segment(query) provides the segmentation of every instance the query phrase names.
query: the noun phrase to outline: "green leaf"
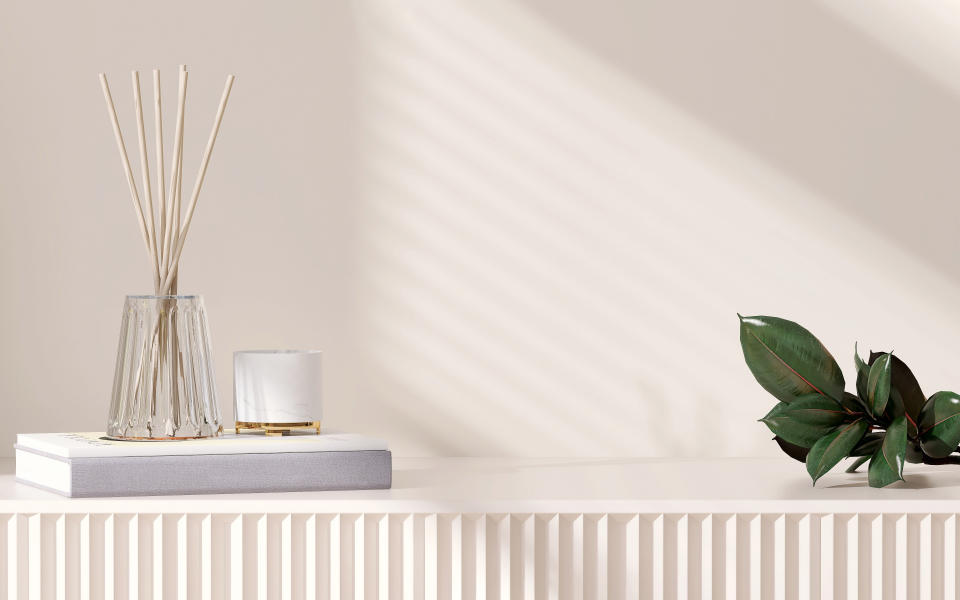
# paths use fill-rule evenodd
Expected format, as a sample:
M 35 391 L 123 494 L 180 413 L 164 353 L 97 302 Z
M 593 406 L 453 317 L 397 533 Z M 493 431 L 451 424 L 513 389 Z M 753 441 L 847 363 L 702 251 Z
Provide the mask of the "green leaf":
M 810 394 L 797 399 L 791 403 L 780 402 L 761 421 L 776 435 L 791 443 L 807 448 L 812 447 L 815 442 L 841 424 L 847 414 L 839 404 L 832 399 L 816 394 Z
M 882 432 L 871 432 L 866 434 L 852 451 L 850 452 L 849 456 L 858 457 L 865 456 L 869 458 L 876 450 L 880 449 L 885 434 Z
M 858 456 L 851 465 L 846 468 L 845 473 L 852 473 L 856 472 L 858 468 L 871 458 L 871 455 Z
M 844 392 L 841 399 L 841 404 L 847 412 L 853 414 L 866 412 L 866 407 L 862 401 L 855 395 L 848 392 Z
M 878 450 L 871 458 L 868 470 L 868 481 L 870 486 L 880 488 L 888 485 L 902 479 L 897 473 L 892 470 L 883 455 L 882 450 Z
M 881 448 L 873 454 L 868 471 L 868 480 L 871 487 L 884 487 L 894 482 L 902 479 L 902 474 L 907 448 L 907 421 L 905 416 L 898 416 L 890 425 L 886 431 Z
M 858 397 L 865 402 L 868 396 L 867 389 L 867 379 L 869 371 L 869 364 L 863 361 L 859 355 L 856 342 L 855 344 L 855 356 L 856 378 L 856 388 Z
M 919 442 L 915 440 L 908 440 L 906 452 L 906 459 L 907 463 L 920 464 L 924 462 L 924 455 Z
M 887 428 L 881 447 L 881 451 L 884 458 L 889 467 L 902 479 L 902 474 L 906 451 L 907 441 L 907 422 L 905 416 L 900 416 L 895 419 Z
M 918 433 L 917 428 L 920 412 L 926 401 L 925 397 L 916 378 L 906 364 L 895 355 L 891 355 L 891 381 L 890 402 L 893 406 L 895 415 L 906 414 L 908 423 L 908 437 L 915 438 Z M 870 364 L 882 355 L 882 353 L 870 353 Z
M 807 469 L 814 483 L 836 465 L 840 460 L 849 455 L 850 451 L 861 441 L 868 428 L 867 422 L 861 418 L 851 423 L 843 426 L 818 440 L 810 450 L 806 460 Z
M 952 392 L 946 391 L 941 391 L 932 395 L 924 405 L 920 413 L 919 425 L 921 446 L 924 453 L 933 458 L 943 458 L 955 451 L 960 443 L 960 396 Z
M 815 393 L 841 401 L 845 380 L 839 367 L 833 357 L 811 333 L 796 323 L 780 318 L 764 316 L 743 317 L 739 315 L 740 319 L 740 340 L 746 363 L 759 384 L 780 401 L 788 403 L 801 396 Z
M 778 443 L 778 444 L 783 452 L 792 458 L 800 462 L 805 462 L 810 449 L 808 449 L 788 442 L 778 436 L 773 439 Z
M 890 360 L 891 354 L 882 354 L 870 367 L 867 382 L 867 403 L 872 415 L 877 416 L 882 415 L 886 407 L 889 398 L 891 377 L 891 367 Z

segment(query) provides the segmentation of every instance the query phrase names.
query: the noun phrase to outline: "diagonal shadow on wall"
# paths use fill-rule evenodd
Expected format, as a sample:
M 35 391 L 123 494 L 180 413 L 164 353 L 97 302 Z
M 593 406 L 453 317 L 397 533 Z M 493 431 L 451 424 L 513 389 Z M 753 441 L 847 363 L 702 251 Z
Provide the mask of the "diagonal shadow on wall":
M 951 90 L 815 3 L 759 0 L 642 2 L 615 0 L 583 3 L 572 0 L 518 0 L 558 31 L 765 161 L 862 220 L 930 264 L 952 275 L 956 264 L 955 230 L 960 212 L 956 190 L 960 180 L 960 100 Z

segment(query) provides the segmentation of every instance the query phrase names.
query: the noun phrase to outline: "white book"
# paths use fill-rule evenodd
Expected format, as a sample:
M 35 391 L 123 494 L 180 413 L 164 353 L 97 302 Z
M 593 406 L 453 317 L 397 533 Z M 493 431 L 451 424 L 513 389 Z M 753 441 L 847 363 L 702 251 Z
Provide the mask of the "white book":
M 16 478 L 21 482 L 73 497 L 230 493 L 390 488 L 392 461 L 388 446 L 383 440 L 350 433 L 296 434 L 284 436 L 265 436 L 261 434 L 239 434 L 229 431 L 219 438 L 177 441 L 122 441 L 106 439 L 102 433 L 56 433 L 18 434 L 16 446 Z

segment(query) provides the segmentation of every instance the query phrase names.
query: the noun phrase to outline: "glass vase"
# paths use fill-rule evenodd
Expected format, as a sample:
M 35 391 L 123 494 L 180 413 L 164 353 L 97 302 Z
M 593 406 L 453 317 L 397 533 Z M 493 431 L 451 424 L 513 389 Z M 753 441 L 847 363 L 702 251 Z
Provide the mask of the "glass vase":
M 166 296 L 132 295 L 126 297 L 122 319 L 111 404 L 106 436 L 119 439 L 154 440 L 172 440 L 212 437 L 222 434 L 222 424 L 217 398 L 209 331 L 202 298 L 197 295 L 174 295 Z

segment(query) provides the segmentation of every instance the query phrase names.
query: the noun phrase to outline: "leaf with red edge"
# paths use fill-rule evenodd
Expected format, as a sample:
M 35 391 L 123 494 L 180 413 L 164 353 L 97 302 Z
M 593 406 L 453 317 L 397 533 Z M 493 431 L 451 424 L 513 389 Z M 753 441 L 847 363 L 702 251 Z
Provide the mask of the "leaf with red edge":
M 843 398 L 844 380 L 841 370 L 834 359 L 817 338 L 797 323 L 775 317 L 763 316 L 744 317 L 740 315 L 740 341 L 746 363 L 759 384 L 780 401 L 789 403 L 801 396 L 819 394 L 840 402 Z

